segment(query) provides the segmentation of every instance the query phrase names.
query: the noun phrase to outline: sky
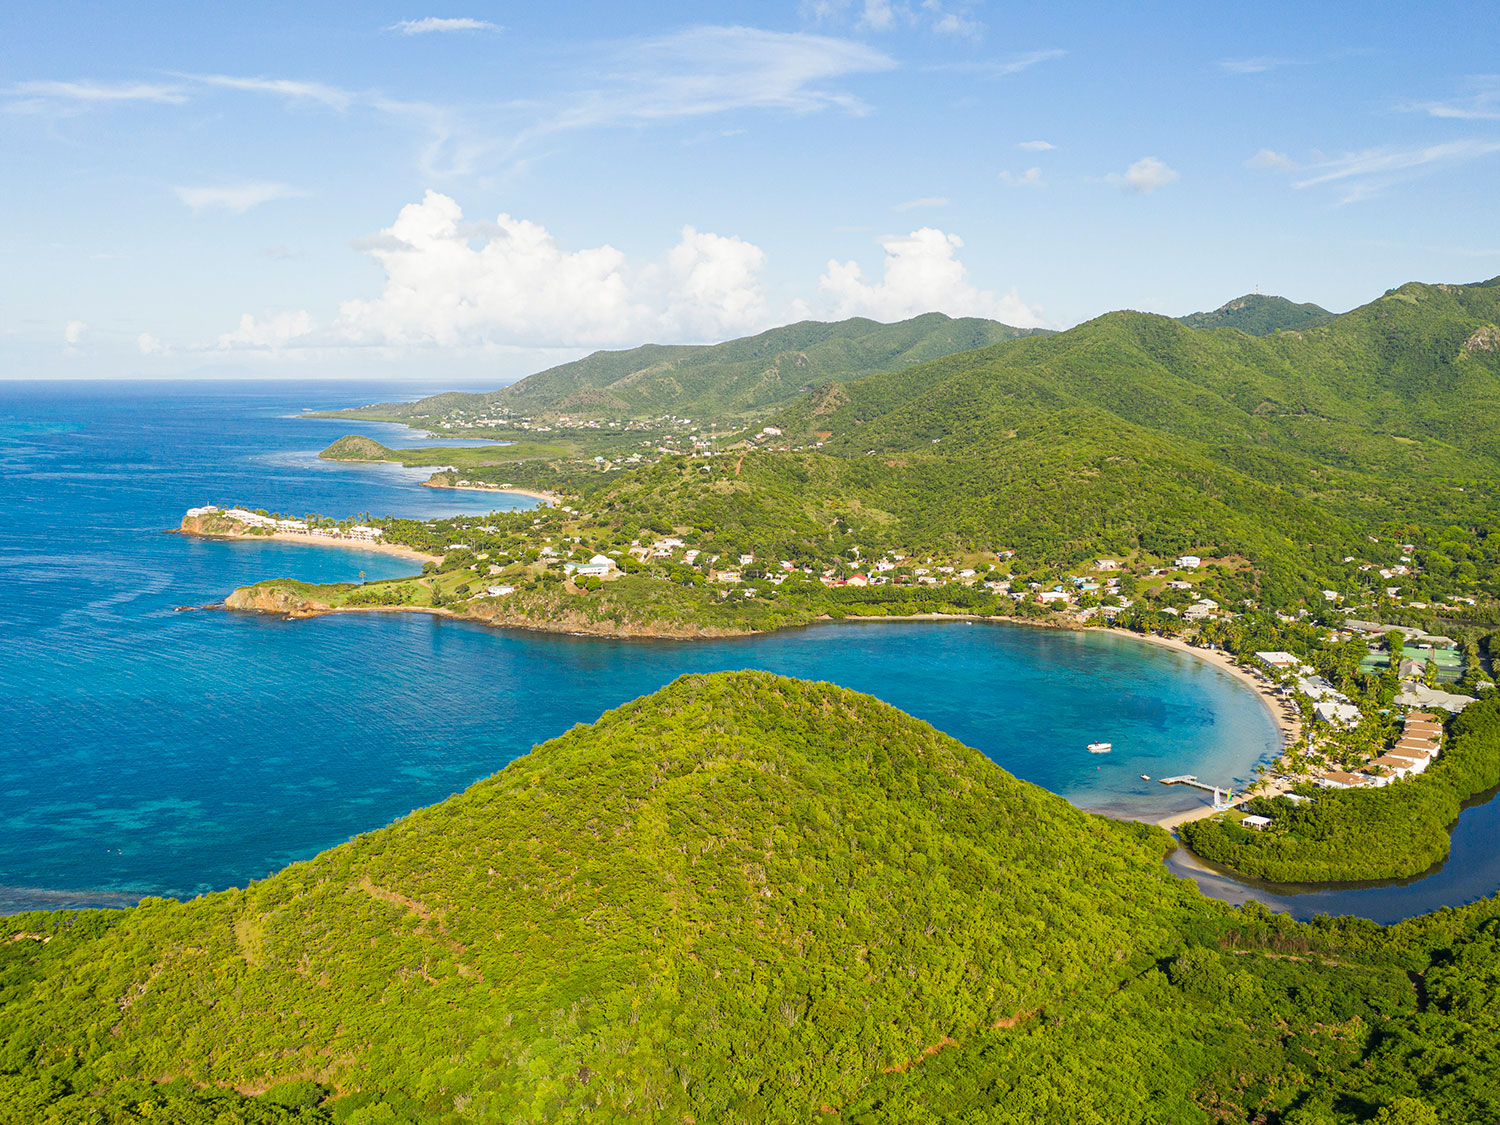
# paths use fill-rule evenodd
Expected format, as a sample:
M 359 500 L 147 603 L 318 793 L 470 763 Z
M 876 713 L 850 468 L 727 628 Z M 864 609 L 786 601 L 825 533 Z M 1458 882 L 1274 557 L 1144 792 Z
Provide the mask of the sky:
M 501 383 L 599 348 L 727 339 L 803 318 L 896 320 L 931 310 L 1061 329 L 1121 307 L 1181 316 L 1256 290 L 1345 311 L 1407 281 L 1464 282 L 1500 275 L 1500 11 L 1484 3 L 1010 4 L 982 0 L 792 0 L 788 2 L 316 3 L 231 4 L 21 2 L 0 9 L 0 378 L 399 377 Z

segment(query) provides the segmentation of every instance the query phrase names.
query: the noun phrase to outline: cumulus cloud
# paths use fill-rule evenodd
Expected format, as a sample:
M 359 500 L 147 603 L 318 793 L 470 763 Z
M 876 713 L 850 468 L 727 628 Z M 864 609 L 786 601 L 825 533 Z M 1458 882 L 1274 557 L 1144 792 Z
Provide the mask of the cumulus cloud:
M 270 201 L 301 196 L 305 194 L 283 183 L 256 181 L 238 185 L 215 187 L 194 187 L 178 186 L 173 189 L 180 200 L 195 212 L 216 209 L 220 209 L 239 214 Z
M 591 347 L 634 345 L 646 340 L 710 340 L 766 328 L 771 318 L 758 278 L 766 260 L 763 250 L 745 240 L 684 227 L 677 243 L 659 258 L 635 268 L 618 249 L 608 245 L 577 250 L 564 249 L 542 225 L 502 214 L 492 223 L 467 224 L 456 201 L 430 190 L 422 201 L 404 206 L 393 224 L 361 245 L 380 266 L 386 278 L 377 297 L 344 301 L 334 322 L 320 330 L 307 312 L 280 312 L 264 318 L 243 315 L 238 328 L 220 338 L 220 347 L 262 349 L 339 346 L 416 347 L 552 346 Z
M 488 21 L 471 18 L 453 18 L 428 17 L 420 19 L 400 21 L 386 29 L 408 36 L 425 34 L 479 31 L 499 32 L 501 28 L 497 25 Z
M 1042 173 L 1040 167 L 1032 167 L 1020 174 L 1016 174 L 1009 171 L 1003 171 L 998 175 L 1001 182 L 1014 187 L 1043 187 L 1047 184 L 1042 178 Z
M 262 319 L 247 313 L 242 315 L 238 328 L 219 337 L 218 346 L 225 349 L 277 350 L 311 335 L 315 326 L 311 315 L 303 310 L 286 310 L 267 314 Z
M 1048 151 L 1052 150 L 1057 146 L 1044 140 L 1032 140 L 1018 143 L 1017 147 L 1023 150 L 1030 151 Z
M 165 353 L 166 349 L 164 344 L 160 340 L 149 333 L 142 332 L 137 339 L 138 352 L 143 356 L 151 356 Z
M 1105 177 L 1105 182 L 1114 184 L 1124 190 L 1142 194 L 1148 194 L 1159 188 L 1176 181 L 1180 178 L 1179 173 L 1155 157 L 1147 156 L 1135 162 L 1123 174 L 1111 173 Z
M 973 285 L 955 253 L 964 245 L 959 237 L 928 226 L 903 237 L 889 236 L 879 241 L 885 253 L 881 280 L 866 283 L 858 263 L 830 260 L 818 287 L 831 304 L 831 314 L 839 318 L 861 315 L 884 321 L 899 320 L 930 311 L 941 311 L 950 315 L 990 317 L 1021 328 L 1040 325 L 1040 309 L 1025 304 L 1013 289 L 1002 297 Z
M 88 331 L 88 324 L 80 320 L 71 320 L 66 324 L 64 332 L 64 340 L 67 348 L 76 348 L 85 341 Z

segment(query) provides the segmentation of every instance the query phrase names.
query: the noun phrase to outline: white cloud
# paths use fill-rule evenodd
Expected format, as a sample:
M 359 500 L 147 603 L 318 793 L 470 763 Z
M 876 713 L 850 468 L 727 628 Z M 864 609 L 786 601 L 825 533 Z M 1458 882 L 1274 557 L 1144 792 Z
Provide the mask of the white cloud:
M 895 24 L 896 14 L 889 0 L 865 0 L 863 13 L 859 21 L 860 25 L 877 31 L 889 30 Z
M 747 108 L 778 109 L 805 114 L 833 108 L 862 113 L 866 106 L 852 94 L 827 87 L 830 81 L 851 75 L 889 70 L 896 65 L 885 53 L 851 40 L 799 33 L 784 33 L 744 27 L 702 27 L 628 45 L 612 63 L 613 72 L 602 86 L 578 94 L 553 117 L 530 131 L 533 136 L 567 129 L 692 117 Z
M 830 260 L 818 288 L 832 304 L 831 314 L 839 318 L 860 315 L 891 322 L 934 310 L 957 316 L 982 316 L 1021 327 L 1040 325 L 1040 310 L 1022 302 L 1014 289 L 1002 296 L 978 288 L 968 279 L 966 270 L 955 254 L 964 245 L 959 237 L 928 226 L 903 237 L 889 236 L 880 240 L 885 256 L 881 281 L 865 283 L 858 263 Z
M 1263 148 L 1244 162 L 1246 168 L 1261 170 L 1292 170 L 1297 168 L 1298 164 L 1287 155 L 1267 148 Z
M 313 101 L 341 111 L 346 109 L 356 101 L 357 95 L 350 91 L 318 82 L 295 80 L 210 74 L 183 76 L 208 86 L 245 92 L 269 94 L 295 101 Z
M 922 209 L 941 208 L 949 205 L 950 201 L 947 197 L 921 197 L 893 205 L 892 210 L 899 212 L 903 212 L 916 209 Z
M 395 31 L 408 36 L 423 34 L 477 31 L 498 32 L 502 30 L 499 26 L 488 21 L 470 18 L 453 18 L 427 17 L 416 20 L 403 20 L 385 29 Z
M 1424 112 L 1434 117 L 1463 120 L 1500 120 L 1500 75 L 1481 75 L 1469 78 L 1467 84 L 1472 91 L 1468 96 L 1453 100 L 1416 103 L 1401 107 L 1409 111 Z
M 300 197 L 306 194 L 282 183 L 263 181 L 256 181 L 238 185 L 213 187 L 195 187 L 177 186 L 172 189 L 180 200 L 195 212 L 213 209 L 221 209 L 235 213 L 243 213 L 264 203 L 280 199 Z
M 88 325 L 80 320 L 71 320 L 66 324 L 64 332 L 65 345 L 69 348 L 76 348 L 84 342 L 88 332 Z
M 1446 167 L 1453 167 L 1500 152 L 1500 141 L 1487 141 L 1470 139 L 1405 150 L 1386 148 L 1373 148 L 1307 166 L 1305 170 L 1310 174 L 1292 185 L 1299 189 L 1325 185 L 1337 185 L 1344 190 L 1340 203 L 1356 202 L 1375 195 L 1396 183 Z
M 979 74 L 997 77 L 1017 74 L 1041 63 L 1066 56 L 1067 51 L 1060 49 L 1045 49 L 1028 52 L 1005 59 L 982 61 L 972 60 L 935 64 L 922 68 L 929 71 L 948 71 Z
M 1155 157 L 1147 156 L 1135 162 L 1123 174 L 1111 173 L 1105 177 L 1105 182 L 1114 184 L 1125 190 L 1143 194 L 1148 194 L 1161 187 L 1180 179 L 1179 173 Z
M 1040 167 L 1030 167 L 1023 174 L 1017 175 L 1007 170 L 998 174 L 1001 182 L 1013 187 L 1045 187 L 1046 183 L 1042 178 L 1042 173 Z
M 1262 73 L 1285 66 L 1297 64 L 1298 60 L 1275 57 L 1260 56 L 1240 59 L 1222 59 L 1218 63 L 1219 68 L 1227 73 L 1238 75 L 1245 75 Z
M 29 81 L 10 86 L 4 108 L 9 113 L 45 116 L 71 116 L 84 113 L 96 107 L 134 103 L 181 104 L 187 101 L 186 93 L 178 87 L 158 83 L 138 82 L 107 83 L 90 80 L 73 81 Z
M 336 321 L 318 342 L 350 345 L 467 347 L 507 345 L 587 347 L 634 345 L 649 339 L 692 340 L 720 339 L 764 328 L 772 320 L 757 279 L 766 259 L 763 250 L 743 240 L 684 227 L 679 242 L 658 260 L 634 269 L 622 252 L 608 245 L 573 251 L 563 249 L 543 226 L 502 214 L 492 223 L 466 224 L 456 201 L 430 190 L 421 202 L 404 206 L 394 223 L 364 245 L 386 274 L 382 290 L 374 299 L 344 301 Z M 261 323 L 247 317 L 225 345 L 265 346 Z
M 12 87 L 11 92 L 16 96 L 98 103 L 119 102 L 149 102 L 169 104 L 180 104 L 186 101 L 186 96 L 180 88 L 160 84 L 139 82 L 105 83 L 89 80 L 74 81 L 33 81 L 20 83 Z
M 1030 141 L 1019 142 L 1016 147 L 1026 151 L 1050 151 L 1055 149 L 1055 145 L 1044 140 L 1034 140 Z
M 258 319 L 247 313 L 242 315 L 238 328 L 219 337 L 218 346 L 222 349 L 278 350 L 311 334 L 315 326 L 311 315 L 303 310 L 288 310 L 268 314 L 265 318 Z
M 936 34 L 975 38 L 981 37 L 985 29 L 983 23 L 970 17 L 967 13 L 968 5 L 964 5 L 962 11 L 947 10 L 940 0 L 923 0 L 922 7 L 932 17 L 932 29 Z
M 166 353 L 166 347 L 160 340 L 148 333 L 142 332 L 137 339 L 138 352 L 143 356 L 150 356 Z

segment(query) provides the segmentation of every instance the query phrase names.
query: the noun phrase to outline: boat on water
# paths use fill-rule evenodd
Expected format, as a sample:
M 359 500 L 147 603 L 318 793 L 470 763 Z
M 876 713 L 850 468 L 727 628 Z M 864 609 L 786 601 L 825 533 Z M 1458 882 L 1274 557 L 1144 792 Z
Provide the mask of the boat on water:
M 1143 781 L 1151 781 L 1150 775 L 1146 774 L 1139 775 Z
M 1109 753 L 1112 749 L 1112 743 L 1108 742 L 1094 742 L 1087 745 L 1088 752 L 1095 754 L 1100 754 Z

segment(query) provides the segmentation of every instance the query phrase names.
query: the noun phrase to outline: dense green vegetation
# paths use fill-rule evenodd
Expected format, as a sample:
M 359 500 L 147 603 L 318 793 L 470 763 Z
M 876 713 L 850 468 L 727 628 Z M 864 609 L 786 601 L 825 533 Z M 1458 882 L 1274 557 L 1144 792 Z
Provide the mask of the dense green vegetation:
M 504 410 L 531 416 L 571 415 L 575 417 L 652 418 L 667 415 L 726 420 L 740 418 L 789 402 L 821 383 L 903 368 L 947 355 L 1032 334 L 997 322 L 973 318 L 954 319 L 931 312 L 903 322 L 884 324 L 861 318 L 829 323 L 805 321 L 715 345 L 648 345 L 624 351 L 604 351 L 535 374 L 499 391 L 484 395 L 443 394 L 408 404 L 386 404 L 343 414 L 414 420 L 465 412 L 476 417 Z
M 1425 772 L 1378 789 L 1318 790 L 1308 787 L 1298 790 L 1312 800 L 1295 804 L 1284 797 L 1252 799 L 1245 811 L 1273 818 L 1271 827 L 1263 831 L 1246 830 L 1230 819 L 1204 820 L 1183 825 L 1179 835 L 1199 856 L 1254 877 L 1281 882 L 1368 880 L 1407 877 L 1421 873 L 1448 856 L 1450 832 L 1465 800 L 1500 784 L 1500 700 L 1490 694 L 1451 720 L 1443 753 Z
M 863 695 L 757 673 L 689 677 L 548 743 L 462 794 L 247 887 L 180 903 L 149 899 L 134 910 L 24 914 L 0 922 L 0 1121 L 332 1122 L 609 1120 L 1122 1121 L 1331 1123 L 1492 1119 L 1499 1112 L 1500 908 L 1492 901 L 1384 930 L 1369 923 L 1311 924 L 1210 902 L 1163 870 L 1164 833 L 1084 814 L 916 720 Z
M 1211 312 L 1201 312 L 1178 318 L 1180 322 L 1193 329 L 1232 328 L 1253 336 L 1263 336 L 1290 329 L 1310 328 L 1332 319 L 1334 314 L 1313 303 L 1298 304 L 1281 297 L 1256 293 L 1243 296 L 1228 302 Z

